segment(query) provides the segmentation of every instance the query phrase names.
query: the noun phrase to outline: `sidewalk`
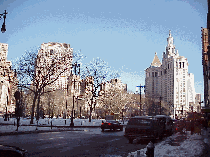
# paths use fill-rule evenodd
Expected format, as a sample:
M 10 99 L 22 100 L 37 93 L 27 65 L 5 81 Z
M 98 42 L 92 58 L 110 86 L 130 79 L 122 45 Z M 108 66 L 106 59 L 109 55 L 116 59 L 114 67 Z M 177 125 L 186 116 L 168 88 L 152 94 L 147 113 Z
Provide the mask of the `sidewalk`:
M 179 141 L 179 137 L 182 136 L 179 132 L 168 137 L 161 142 L 156 144 L 154 144 L 155 148 L 154 153 L 155 157 L 175 157 L 179 156 L 180 157 L 193 156 L 206 157 L 210 157 L 210 128 L 207 129 L 209 130 L 202 129 L 201 135 L 195 134 L 191 135 L 191 132 L 189 131 L 185 132 L 187 133 L 183 135 L 187 136 L 185 137 L 187 138 Z M 145 148 L 140 150 L 139 150 L 128 154 L 128 157 L 145 157 L 146 155 L 147 148 Z M 181 142 L 179 144 L 175 144 L 172 142 L 177 141 Z
M 155 148 L 154 149 L 154 156 L 157 157 L 178 157 L 176 156 L 183 157 L 192 157 L 196 156 L 201 157 L 210 157 L 210 127 L 208 128 L 202 128 L 200 134 L 199 133 L 195 133 L 191 135 L 191 131 L 187 131 L 184 133 L 175 133 L 171 136 L 167 137 L 162 141 L 158 143 L 154 143 Z M 129 152 L 128 157 L 141 157 L 146 156 L 147 147 L 143 149 L 139 150 L 130 153 Z
M 202 135 L 205 147 L 204 151 L 202 155 L 204 157 L 210 157 L 210 128 L 207 128 L 207 130 L 205 129 L 202 130 Z

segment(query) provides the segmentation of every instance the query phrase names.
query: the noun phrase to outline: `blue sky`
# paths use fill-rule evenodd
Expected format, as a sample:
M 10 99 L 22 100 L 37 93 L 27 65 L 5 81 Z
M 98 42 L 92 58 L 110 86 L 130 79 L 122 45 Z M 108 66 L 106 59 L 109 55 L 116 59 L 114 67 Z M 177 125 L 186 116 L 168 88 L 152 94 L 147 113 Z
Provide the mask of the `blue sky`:
M 0 34 L 0 43 L 9 43 L 8 60 L 13 60 L 17 57 L 21 56 L 25 51 L 39 46 L 43 43 L 52 42 L 61 42 L 69 43 L 75 51 L 80 50 L 87 57 L 84 61 L 84 63 L 91 61 L 94 58 L 99 57 L 105 61 L 114 69 L 122 72 L 122 82 L 128 84 L 128 89 L 135 92 L 135 86 L 141 84 L 145 84 L 145 69 L 150 66 L 156 51 L 160 60 L 162 60 L 162 54 L 166 47 L 168 34 L 170 29 L 174 38 L 174 42 L 181 56 L 188 58 L 189 66 L 189 72 L 195 74 L 195 88 L 197 93 L 203 93 L 202 55 L 201 34 L 201 27 L 206 27 L 207 7 L 207 0 L 130 0 L 108 0 L 104 1 L 100 0 L 45 0 L 0 0 L 0 14 L 7 10 L 6 27 L 7 31 Z M 1 25 L 4 20 L 0 20 Z

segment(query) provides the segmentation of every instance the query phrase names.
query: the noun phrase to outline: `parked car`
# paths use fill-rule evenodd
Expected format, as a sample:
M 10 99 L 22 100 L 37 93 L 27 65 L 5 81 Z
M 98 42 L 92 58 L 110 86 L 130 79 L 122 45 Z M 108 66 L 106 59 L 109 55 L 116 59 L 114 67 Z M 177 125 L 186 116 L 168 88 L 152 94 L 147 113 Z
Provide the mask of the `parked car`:
M 0 157 L 27 157 L 28 155 L 27 151 L 18 147 L 5 145 L 0 145 Z
M 164 132 L 162 133 L 168 135 L 172 135 L 173 133 L 173 122 L 170 116 L 162 115 L 156 115 L 155 118 L 159 121 L 160 121 L 161 124 L 162 122 Z
M 106 120 L 104 123 L 102 120 L 101 128 L 103 132 L 106 128 L 107 129 L 115 131 L 118 129 L 120 129 L 120 131 L 123 131 L 123 125 L 120 125 L 122 124 L 117 121 L 113 120 Z
M 130 118 L 127 125 L 125 129 L 125 133 L 124 135 L 129 141 L 129 143 L 133 143 L 133 140 L 136 139 L 155 139 L 161 137 L 163 133 L 163 127 L 161 127 L 161 125 L 154 117 L 148 116 L 138 116 Z

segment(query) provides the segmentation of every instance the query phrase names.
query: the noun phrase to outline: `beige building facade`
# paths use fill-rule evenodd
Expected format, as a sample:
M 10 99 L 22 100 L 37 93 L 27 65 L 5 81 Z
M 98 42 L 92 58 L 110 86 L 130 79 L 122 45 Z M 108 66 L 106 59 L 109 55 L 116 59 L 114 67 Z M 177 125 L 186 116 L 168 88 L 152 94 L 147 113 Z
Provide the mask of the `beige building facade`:
M 70 77 L 72 68 L 73 50 L 74 49 L 70 47 L 70 44 L 62 43 L 48 42 L 50 43 L 45 43 L 41 44 L 41 47 L 39 51 L 38 52 L 38 57 L 39 61 L 37 63 L 37 70 L 42 70 L 40 71 L 44 74 L 42 75 L 45 76 L 49 73 L 50 66 L 54 63 L 52 62 L 56 60 L 56 64 L 58 64 L 60 65 L 55 68 L 55 74 L 61 73 L 61 74 L 56 81 L 52 83 L 51 87 L 53 90 L 60 89 L 67 89 L 68 79 Z M 49 79 L 56 77 L 56 76 L 51 75 Z
M 13 71 L 12 70 L 12 62 L 7 60 L 8 48 L 8 44 L 2 43 L 0 43 L 0 113 L 2 114 L 7 112 L 8 113 L 13 113 L 15 110 L 15 101 L 14 94 L 17 89 L 17 81 Z
M 151 63 L 150 67 L 145 70 L 146 74 L 145 85 L 145 95 L 148 99 L 152 99 L 156 102 L 162 101 L 160 102 L 169 108 L 168 115 L 175 117 L 175 115 L 180 116 L 180 115 L 184 116 L 186 112 L 190 111 L 190 107 L 189 103 L 195 104 L 195 95 L 194 80 L 194 76 L 192 73 L 188 74 L 188 68 L 189 64 L 187 58 L 180 56 L 174 45 L 174 40 L 171 34 L 170 30 L 167 40 L 166 52 L 163 52 L 162 64 L 160 61 L 156 52 L 152 63 Z

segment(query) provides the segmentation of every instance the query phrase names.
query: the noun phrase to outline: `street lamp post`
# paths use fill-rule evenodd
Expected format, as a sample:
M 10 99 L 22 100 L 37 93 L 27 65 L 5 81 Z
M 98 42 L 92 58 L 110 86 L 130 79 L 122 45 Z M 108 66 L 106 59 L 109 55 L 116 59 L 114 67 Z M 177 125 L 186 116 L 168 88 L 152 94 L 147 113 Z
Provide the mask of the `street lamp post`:
M 75 113 L 74 110 L 74 102 L 75 94 L 74 96 L 75 88 L 75 78 L 74 80 L 74 85 L 73 98 L 73 104 L 71 116 L 71 121 L 70 126 L 73 127 L 74 126 L 73 119 L 73 113 Z M 76 71 L 77 73 L 76 68 L 79 67 L 78 75 L 79 73 L 80 75 L 80 64 L 75 63 L 75 64 L 71 66 L 74 66 L 75 70 L 74 68 L 75 74 L 76 76 Z
M 162 97 L 160 95 L 160 116 L 161 114 L 161 101 Z
M 6 11 L 5 9 L 5 12 L 1 14 L 0 15 L 0 20 L 2 15 L 4 19 L 4 20 L 1 30 L 1 31 L 3 34 L 6 30 L 5 20 L 6 18 L 6 14 L 8 14 Z
M 140 88 L 140 117 L 141 115 L 141 88 L 145 88 L 145 85 L 143 86 L 142 87 L 140 83 L 140 86 L 135 86 Z

